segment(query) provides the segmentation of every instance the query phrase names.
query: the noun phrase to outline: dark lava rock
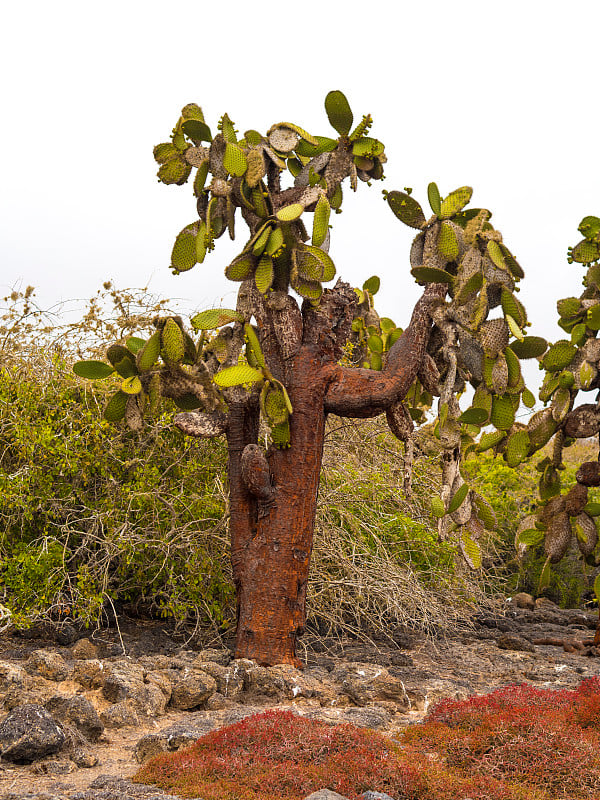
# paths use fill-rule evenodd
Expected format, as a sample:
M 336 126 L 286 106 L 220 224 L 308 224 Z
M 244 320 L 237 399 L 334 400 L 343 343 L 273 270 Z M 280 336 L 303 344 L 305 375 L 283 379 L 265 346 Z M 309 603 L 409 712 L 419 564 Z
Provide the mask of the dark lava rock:
M 125 779 L 105 775 L 101 775 L 92 782 L 86 791 L 73 793 L 70 800 L 180 800 L 173 795 L 166 794 L 156 787 L 142 784 L 135 784 Z M 192 800 L 202 800 L 199 798 L 192 798 Z
M 529 641 L 523 637 L 513 633 L 505 633 L 497 639 L 497 646 L 502 649 L 509 650 L 532 652 L 535 652 L 535 646 Z
M 35 704 L 25 704 L 12 710 L 0 724 L 0 754 L 4 759 L 14 762 L 29 763 L 50 754 L 58 752 L 65 744 L 67 739 L 61 727 L 46 710 L 43 706 Z
M 104 726 L 100 719 L 96 710 L 89 700 L 80 696 L 57 696 L 49 700 L 45 705 L 46 709 L 57 719 L 73 726 L 88 740 L 93 742 L 98 740 L 104 731 Z

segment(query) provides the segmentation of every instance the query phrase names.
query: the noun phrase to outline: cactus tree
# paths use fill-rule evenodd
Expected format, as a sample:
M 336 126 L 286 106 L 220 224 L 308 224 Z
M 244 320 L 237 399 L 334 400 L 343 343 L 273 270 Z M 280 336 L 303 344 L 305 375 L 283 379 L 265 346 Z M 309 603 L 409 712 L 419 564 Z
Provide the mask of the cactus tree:
M 168 185 L 192 182 L 198 216 L 175 237 L 171 267 L 176 275 L 201 263 L 226 231 L 233 240 L 242 217 L 249 237 L 239 255 L 225 269 L 226 278 L 240 283 L 236 308 L 204 310 L 191 320 L 196 336 L 190 335 L 179 318 L 157 319 L 155 333 L 146 341 L 135 339 L 108 349 L 109 364 L 80 361 L 75 370 L 81 377 L 98 378 L 117 373 L 123 382 L 105 410 L 108 419 L 139 429 L 161 393 L 182 408 L 174 423 L 188 436 L 225 436 L 228 444 L 231 554 L 237 598 L 237 655 L 266 664 L 300 664 L 295 645 L 305 626 L 305 602 L 327 414 L 366 419 L 384 413 L 393 432 L 411 449 L 413 422 L 423 421 L 435 395 L 439 397 L 437 432 L 443 448 L 443 490 L 434 507 L 443 537 L 455 536 L 469 565 L 476 570 L 482 562 L 478 539 L 494 523 L 490 507 L 465 484 L 459 469 L 461 454 L 476 447 L 475 437 L 487 423 L 497 427 L 496 441 L 508 438 L 518 456 L 522 449 L 513 423 L 520 400 L 530 401 L 510 339 L 515 337 L 524 357 L 536 355 L 541 343 L 523 335 L 526 312 L 513 293 L 522 271 L 483 209 L 465 210 L 473 192 L 465 186 L 441 199 L 435 183 L 428 188 L 432 214 L 428 219 L 410 191 L 384 193 L 394 215 L 417 231 L 410 258 L 414 278 L 425 287 L 405 331 L 375 312 L 372 301 L 380 280 L 374 275 L 358 291 L 341 281 L 326 289 L 337 271 L 328 253 L 331 213 L 340 211 L 343 184 L 348 178 L 351 187 L 383 178 L 384 144 L 369 135 L 372 119 L 367 114 L 356 126 L 347 100 L 340 91 L 329 92 L 324 104 L 335 137 L 314 136 L 292 122 L 276 123 L 264 135 L 249 129 L 240 139 L 229 116 L 223 115 L 213 136 L 198 105 L 185 106 L 169 141 L 154 148 L 159 180 Z M 478 387 L 472 407 L 461 413 L 457 399 L 467 381 Z M 492 308 L 502 309 L 498 319 L 487 320 Z

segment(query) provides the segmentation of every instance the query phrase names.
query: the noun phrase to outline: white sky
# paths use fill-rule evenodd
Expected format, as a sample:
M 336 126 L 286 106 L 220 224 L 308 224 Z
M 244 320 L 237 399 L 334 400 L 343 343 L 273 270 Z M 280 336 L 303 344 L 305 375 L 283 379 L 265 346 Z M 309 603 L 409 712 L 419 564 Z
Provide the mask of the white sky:
M 564 2 L 534 0 L 348 3 L 306 0 L 298 3 L 106 0 L 102 3 L 22 0 L 3 7 L 0 65 L 3 83 L 1 145 L 0 290 L 33 283 L 42 307 L 60 300 L 90 296 L 109 278 L 120 287 L 149 285 L 154 292 L 170 298 L 185 298 L 189 310 L 233 304 L 238 285 L 225 280 L 223 269 L 245 242 L 221 239 L 204 264 L 177 278 L 169 272 L 170 253 L 176 232 L 196 218 L 191 185 L 167 187 L 158 183 L 151 148 L 168 137 L 184 103 L 199 102 L 214 133 L 219 116 L 227 110 L 240 132 L 252 127 L 265 132 L 273 122 L 294 121 L 316 134 L 333 135 L 322 105 L 326 93 L 333 88 L 345 91 L 357 120 L 368 111 L 374 116 L 373 134 L 387 145 L 386 181 L 345 192 L 343 215 L 335 216 L 331 251 L 340 276 L 357 286 L 375 272 L 383 280 L 377 309 L 403 326 L 420 291 L 409 274 L 408 253 L 412 235 L 383 202 L 381 191 L 410 187 L 425 206 L 427 183 L 435 179 L 443 195 L 465 183 L 474 187 L 473 205 L 490 208 L 507 244 L 526 270 L 521 295 L 534 323 L 533 332 L 557 339 L 555 299 L 581 292 L 582 267 L 565 263 L 566 248 L 581 239 L 576 229 L 583 215 L 600 214 L 598 122 L 598 37 L 600 6 L 597 0 Z

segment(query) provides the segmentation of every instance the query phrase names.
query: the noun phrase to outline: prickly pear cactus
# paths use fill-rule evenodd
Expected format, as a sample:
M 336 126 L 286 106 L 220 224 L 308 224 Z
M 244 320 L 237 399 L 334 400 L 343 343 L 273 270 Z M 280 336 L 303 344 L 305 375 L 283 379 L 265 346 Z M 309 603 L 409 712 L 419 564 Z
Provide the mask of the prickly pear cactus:
M 467 207 L 472 195 L 471 187 L 461 187 L 442 198 L 436 184 L 431 183 L 427 189 L 432 215 L 428 217 L 409 189 L 383 193 L 396 218 L 417 231 L 410 253 L 411 273 L 419 284 L 442 283 L 448 287 L 448 299 L 440 302 L 433 314 L 434 326 L 429 345 L 429 361 L 424 364 L 417 382 L 407 397 L 415 397 L 409 412 L 412 418 L 421 421 L 437 395 L 438 411 L 434 432 L 441 444 L 442 489 L 440 497 L 433 498 L 432 511 L 439 519 L 440 537 L 455 537 L 467 563 L 474 569 L 481 567 L 480 539 L 485 530 L 495 527 L 494 515 L 486 501 L 466 484 L 461 473 L 461 460 L 493 446 L 514 467 L 529 454 L 530 444 L 525 428 L 514 420 L 521 403 L 531 408 L 536 400 L 523 382 L 520 359 L 542 355 L 546 350 L 546 342 L 538 337 L 525 336 L 528 323 L 526 311 L 516 295 L 518 282 L 523 275 L 520 265 L 504 243 L 501 234 L 491 223 L 491 213 L 485 209 Z M 475 390 L 470 407 L 462 411 L 457 398 L 469 383 Z M 480 436 L 482 429 L 489 426 L 496 429 Z
M 582 265 L 585 270 L 583 281 L 584 290 L 580 296 L 564 298 L 557 302 L 558 322 L 566 336 L 552 344 L 545 353 L 536 353 L 545 374 L 539 397 L 546 407 L 531 417 L 527 426 L 529 445 L 526 455 L 530 455 L 552 441 L 551 454 L 539 460 L 539 503 L 535 514 L 520 526 L 516 539 L 517 548 L 522 554 L 529 547 L 544 545 L 548 561 L 542 575 L 541 589 L 549 581 L 550 565 L 559 562 L 575 543 L 587 565 L 598 566 L 598 539 L 597 522 L 600 516 L 600 505 L 589 498 L 589 488 L 600 486 L 600 463 L 592 462 L 583 463 L 577 473 L 577 484 L 566 493 L 561 493 L 562 453 L 578 439 L 596 437 L 600 431 L 600 374 L 600 338 L 600 217 L 587 216 L 580 222 L 579 231 L 584 238 L 568 251 L 567 262 Z M 595 392 L 594 402 L 580 403 L 581 392 Z
M 171 398 L 180 409 L 209 415 L 205 421 L 179 414 L 178 426 L 222 432 L 221 416 L 229 403 L 256 390 L 263 419 L 270 430 L 273 445 L 281 449 L 291 446 L 289 418 L 293 411 L 285 386 L 273 376 L 261 350 L 260 333 L 250 324 L 255 310 L 252 300 L 255 291 L 268 303 L 270 295 L 292 292 L 317 306 L 325 284 L 334 279 L 337 269 L 328 253 L 332 213 L 341 213 L 342 183 L 348 177 L 354 190 L 358 181 L 381 180 L 386 159 L 383 143 L 369 135 L 373 119 L 368 114 L 353 128 L 354 117 L 344 93 L 332 90 L 325 99 L 325 110 L 336 137 L 314 136 L 293 122 L 277 122 L 263 134 L 250 128 L 241 136 L 226 113 L 211 130 L 200 107 L 193 103 L 184 106 L 168 141 L 154 147 L 159 181 L 168 185 L 191 183 L 198 216 L 177 234 L 171 254 L 171 270 L 176 274 L 188 271 L 203 262 L 226 231 L 232 240 L 240 230 L 235 217 L 241 217 L 248 231 L 243 249 L 224 270 L 227 278 L 241 284 L 236 310 L 212 309 L 193 316 L 191 323 L 199 338 L 193 338 L 178 317 L 156 320 L 156 330 L 149 339 L 115 346 L 107 355 L 109 362 L 80 362 L 74 370 L 81 376 L 94 379 L 120 376 L 122 382 L 107 407 L 106 418 L 115 423 L 124 419 L 134 431 L 142 429 L 144 417 L 156 409 L 158 396 Z M 365 352 L 373 369 L 381 369 L 383 355 L 400 333 L 390 320 L 364 326 Z M 292 187 L 282 190 L 281 184 L 284 173 L 290 172 Z M 364 289 L 367 306 L 377 289 Z M 285 349 L 285 313 L 282 317 L 282 345 Z
M 304 298 L 317 303 L 322 293 L 322 283 L 332 281 L 336 268 L 328 254 L 331 211 L 339 214 L 342 200 L 341 182 L 348 177 L 354 190 L 358 179 L 368 182 L 383 178 L 384 144 L 368 135 L 373 120 L 367 114 L 352 130 L 353 114 L 343 92 L 333 91 L 326 96 L 325 110 L 337 137 L 313 136 L 295 123 L 283 122 L 273 124 L 264 135 L 252 129 L 239 138 L 235 125 L 226 114 L 219 120 L 215 135 L 210 129 L 199 106 L 191 104 L 184 107 L 168 142 L 155 146 L 154 157 L 159 164 L 158 177 L 162 183 L 182 185 L 190 179 L 196 199 L 198 219 L 187 225 L 176 238 L 172 254 L 171 267 L 175 275 L 203 262 L 218 238 L 228 231 L 231 238 L 235 238 L 235 219 L 238 209 L 251 234 L 240 254 L 224 271 L 232 281 L 253 281 L 260 294 L 291 289 Z M 292 174 L 293 187 L 281 191 L 281 177 L 286 171 Z

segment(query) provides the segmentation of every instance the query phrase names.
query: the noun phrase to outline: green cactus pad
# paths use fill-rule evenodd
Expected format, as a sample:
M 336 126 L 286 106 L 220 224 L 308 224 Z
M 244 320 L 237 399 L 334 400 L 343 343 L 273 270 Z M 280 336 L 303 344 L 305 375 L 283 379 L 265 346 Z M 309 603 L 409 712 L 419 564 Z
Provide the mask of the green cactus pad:
M 152 368 L 155 364 L 160 354 L 161 342 L 161 338 L 160 331 L 156 330 L 152 335 L 138 354 L 137 359 L 137 366 L 140 371 L 146 371 Z
M 312 244 L 317 247 L 321 247 L 327 236 L 331 208 L 326 196 L 322 195 L 318 199 L 315 209 L 313 219 Z
M 549 346 L 546 340 L 540 337 L 527 336 L 521 341 L 511 342 L 511 348 L 518 358 L 522 360 L 534 358 L 538 358 L 544 354 Z
M 432 210 L 435 215 L 439 217 L 441 216 L 441 200 L 439 190 L 435 182 L 430 182 L 427 190 L 429 203 Z
M 559 494 L 560 493 L 561 483 L 560 476 L 556 468 L 550 464 L 545 469 L 540 479 L 538 489 L 541 500 L 546 501 Z M 556 518 L 551 521 L 552 524 Z
M 493 264 L 500 269 L 506 270 L 507 265 L 506 265 L 504 257 L 499 244 L 493 240 L 489 240 L 487 246 L 487 252 Z
M 463 485 L 459 487 L 453 496 L 448 508 L 447 513 L 451 514 L 458 510 L 465 500 L 469 491 L 469 487 L 467 484 L 463 484 Z
M 592 242 L 586 239 L 584 239 L 574 247 L 570 254 L 571 259 L 577 263 L 588 264 L 600 259 L 600 246 L 596 241 Z
M 321 266 L 321 277 L 315 279 L 317 280 L 327 282 L 333 279 L 336 273 L 336 269 L 333 261 L 329 255 L 321 248 L 310 245 L 301 243 L 297 244 L 298 262 L 299 267 L 303 266 L 306 258 L 311 258 L 317 261 Z
M 471 187 L 464 186 L 457 189 L 450 193 L 441 203 L 439 217 L 443 219 L 447 219 L 460 212 L 470 201 L 473 191 Z
M 455 232 L 449 222 L 443 221 L 440 226 L 437 243 L 437 247 L 439 254 L 448 261 L 453 261 L 458 257 L 459 251 L 458 241 Z
M 499 246 L 503 256 L 505 263 L 513 277 L 520 281 L 524 276 L 524 272 L 517 260 L 503 243 L 500 243 Z
M 562 422 L 565 418 L 570 409 L 571 399 L 571 394 L 568 388 L 561 387 L 559 386 L 553 395 L 551 409 L 554 420 L 558 423 Z
M 129 395 L 135 395 L 139 394 L 142 390 L 142 384 L 138 376 L 134 375 L 124 379 L 121 384 L 121 391 Z
M 119 344 L 112 344 L 107 350 L 107 357 L 110 362 L 115 368 L 123 360 L 134 362 L 134 357 L 130 350 L 124 346 Z
M 73 367 L 73 372 L 80 377 L 90 380 L 94 380 L 103 379 L 114 373 L 114 367 L 103 362 L 95 360 L 88 360 L 76 362 Z
M 273 260 L 269 255 L 263 254 L 259 259 L 254 276 L 255 284 L 259 292 L 266 294 L 272 285 L 274 277 Z
M 298 272 L 298 270 L 292 269 L 290 276 L 290 283 L 293 289 L 301 296 L 309 300 L 316 301 L 320 299 L 323 290 L 320 282 L 302 277 Z
M 579 232 L 587 239 L 593 239 L 600 234 L 600 218 L 593 216 L 585 216 L 578 227 Z
M 300 203 L 294 203 L 283 207 L 277 211 L 276 216 L 279 221 L 286 222 L 291 222 L 298 219 L 304 211 L 304 206 Z
M 265 358 L 257 335 L 252 326 L 247 323 L 244 326 L 244 328 L 248 346 L 252 354 L 252 362 L 251 366 L 265 367 Z
M 280 388 L 270 386 L 265 395 L 264 402 L 265 415 L 268 419 L 271 425 L 278 425 L 286 422 L 288 418 L 289 414 L 284 395 Z
M 284 243 L 284 238 L 283 233 L 280 227 L 275 227 L 270 233 L 264 251 L 268 256 L 274 256 L 282 247 Z
M 192 167 L 182 158 L 176 156 L 160 166 L 157 175 L 160 181 L 165 184 L 170 185 L 174 184 L 179 185 L 183 185 L 187 180 L 191 172 Z
M 526 312 L 523 306 L 513 293 L 502 287 L 501 294 L 501 304 L 502 310 L 505 316 L 509 316 L 513 318 L 517 324 L 521 328 L 526 324 L 527 320 Z
M 224 369 L 214 375 L 213 379 L 216 384 L 222 388 L 226 388 L 247 383 L 254 383 L 263 380 L 263 374 L 262 372 L 247 365 L 242 364 L 224 368 Z
M 564 318 L 568 318 L 578 314 L 581 307 L 581 302 L 580 298 L 574 297 L 569 297 L 558 300 L 556 305 L 559 316 Z
M 513 468 L 519 465 L 526 457 L 528 453 L 530 445 L 529 435 L 527 430 L 519 430 L 509 435 L 506 445 L 504 456 L 509 467 Z
M 505 319 L 510 331 L 511 335 L 515 337 L 518 341 L 523 341 L 525 337 L 521 329 L 517 323 L 511 315 L 505 314 Z
M 432 513 L 438 518 L 442 518 L 446 514 L 445 505 L 442 499 L 438 495 L 433 495 L 430 501 L 430 505 Z
M 273 229 L 270 224 L 266 224 L 261 227 L 255 236 L 250 241 L 248 244 L 251 248 L 252 255 L 258 259 L 263 253 L 265 249 L 271 233 Z
M 569 341 L 565 340 L 560 340 L 551 346 L 543 358 L 541 363 L 548 372 L 554 372 L 565 369 L 572 361 L 578 349 Z
M 464 526 L 461 531 L 459 542 L 462 554 L 469 567 L 474 570 L 480 569 L 482 565 L 482 558 L 481 547 L 469 534 Z
M 128 398 L 127 394 L 120 390 L 111 397 L 104 411 L 104 417 L 107 421 L 115 423 L 121 421 L 124 417 Z
M 420 229 L 426 221 L 426 219 L 421 206 L 413 197 L 404 192 L 392 191 L 387 194 L 386 199 L 394 215 L 409 227 Z
M 163 164 L 175 157 L 178 156 L 180 151 L 170 142 L 166 143 L 162 143 L 156 146 L 153 151 L 154 158 L 159 164 Z
M 376 158 L 382 155 L 384 151 L 384 144 L 377 139 L 366 136 L 355 140 L 352 146 L 352 151 L 354 156 L 372 159 Z
M 193 267 L 197 262 L 197 254 L 196 241 L 199 230 L 199 223 L 195 222 L 185 227 L 177 236 L 171 254 L 171 267 L 176 274 L 187 271 Z
M 489 414 L 484 408 L 471 407 L 461 414 L 459 418 L 458 417 L 459 422 L 466 424 L 479 426 L 487 423 Z
M 597 370 L 595 366 L 586 360 L 584 360 L 579 368 L 577 377 L 578 377 L 581 388 L 585 390 L 590 388 L 591 385 L 597 374 Z
M 454 283 L 454 277 L 449 273 L 443 270 L 437 268 L 424 266 L 411 269 L 411 273 L 418 283 L 445 283 L 451 285 Z
M 511 398 L 506 394 L 501 396 L 494 396 L 492 403 L 491 418 L 491 423 L 500 431 L 506 431 L 510 429 L 514 423 L 515 419 L 515 412 Z
M 245 254 L 233 260 L 225 269 L 225 275 L 230 280 L 239 282 L 247 279 L 254 273 L 257 263 L 257 259 L 250 254 Z
M 213 137 L 209 128 L 204 121 L 195 119 L 189 119 L 182 123 L 181 128 L 184 134 L 195 143 L 199 144 L 202 142 L 211 142 Z
M 271 439 L 274 446 L 278 449 L 286 449 L 290 447 L 291 443 L 291 437 L 289 424 L 289 420 L 287 418 L 285 422 L 271 426 Z
M 600 304 L 598 304 L 587 309 L 586 322 L 587 327 L 591 329 L 596 331 L 600 330 Z
M 365 292 L 367 292 L 371 295 L 375 295 L 379 291 L 380 285 L 380 278 L 376 275 L 371 276 L 371 277 L 364 281 L 362 288 Z M 383 329 L 384 324 L 391 325 L 388 330 L 390 330 L 396 327 L 394 323 L 390 320 L 386 323 L 384 323 L 385 318 L 380 319 L 380 323 Z
M 474 272 L 461 287 L 455 295 L 455 301 L 460 305 L 462 305 L 468 301 L 472 295 L 480 290 L 483 284 L 483 274 L 480 272 Z
M 325 109 L 330 123 L 337 133 L 343 136 L 347 136 L 352 126 L 353 119 L 353 115 L 348 102 L 344 94 L 340 90 L 329 91 L 325 99 Z
M 382 354 L 384 347 L 382 338 L 378 335 L 374 334 L 369 336 L 367 340 L 367 346 L 371 351 L 375 353 Z
M 497 527 L 497 522 L 495 514 L 490 504 L 482 497 L 473 491 L 472 496 L 472 501 L 475 507 L 476 514 L 487 530 L 493 530 Z
M 185 351 L 185 345 L 182 331 L 178 324 L 171 318 L 167 319 L 163 328 L 161 338 L 162 350 L 164 357 L 170 361 L 177 362 L 183 359 Z
M 234 310 L 228 309 L 210 309 L 197 314 L 191 319 L 191 323 L 195 330 L 213 330 L 235 321 L 244 322 L 244 316 L 240 313 Z
M 231 142 L 227 142 L 225 153 L 223 159 L 223 166 L 230 174 L 240 178 L 245 174 L 248 165 L 246 157 L 242 149 L 236 144 Z
M 317 136 L 313 138 L 319 143 L 315 146 L 310 144 L 304 140 L 301 140 L 298 144 L 295 150 L 298 156 L 305 158 L 311 158 L 326 152 L 332 152 L 337 147 L 337 140 L 327 137 Z
M 477 452 L 481 453 L 496 446 L 502 442 L 506 435 L 504 431 L 494 431 L 482 435 L 477 446 Z
M 582 345 L 585 341 L 587 337 L 586 332 L 586 327 L 585 323 L 580 323 L 573 326 L 571 330 L 571 342 L 577 346 Z

